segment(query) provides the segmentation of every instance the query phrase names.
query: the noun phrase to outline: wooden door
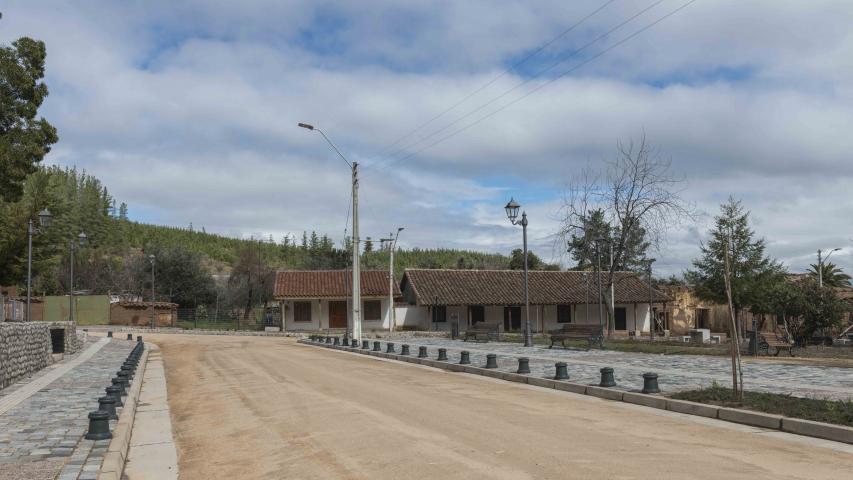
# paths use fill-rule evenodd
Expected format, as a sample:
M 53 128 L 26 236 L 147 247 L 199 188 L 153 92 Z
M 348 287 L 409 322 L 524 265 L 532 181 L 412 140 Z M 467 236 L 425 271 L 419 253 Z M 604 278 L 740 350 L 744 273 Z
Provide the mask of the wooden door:
M 329 301 L 329 328 L 347 328 L 347 301 Z

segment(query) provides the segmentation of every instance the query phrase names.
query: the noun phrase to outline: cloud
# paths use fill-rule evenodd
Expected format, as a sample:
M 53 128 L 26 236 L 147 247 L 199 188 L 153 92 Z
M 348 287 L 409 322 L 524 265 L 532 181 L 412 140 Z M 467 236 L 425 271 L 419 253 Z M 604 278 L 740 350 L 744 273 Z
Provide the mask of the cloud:
M 768 239 L 769 253 L 796 269 L 805 268 L 818 248 L 845 247 L 832 258 L 848 269 L 853 268 L 851 209 L 853 126 L 853 5 L 836 2 L 725 1 L 697 2 L 598 59 L 564 77 L 556 77 L 682 4 L 669 0 L 539 77 L 533 76 L 649 4 L 617 0 L 510 74 L 498 75 L 604 2 L 448 2 L 339 1 L 289 2 L 269 1 L 10 2 L 4 9 L 0 42 L 7 43 L 24 34 L 43 39 L 48 45 L 47 81 L 52 93 L 40 112 L 58 127 L 61 140 L 45 161 L 84 168 L 102 179 L 119 201 L 128 202 L 132 216 L 153 222 L 200 227 L 232 235 L 326 232 L 339 240 L 348 224 L 349 170 L 316 134 L 295 127 L 302 120 L 321 126 L 352 161 L 361 163 L 361 235 L 376 237 L 405 224 L 402 246 L 474 248 L 507 252 L 520 245 L 520 233 L 505 220 L 502 205 L 513 195 L 529 211 L 531 245 L 543 258 L 561 257 L 552 240 L 562 187 L 585 166 L 614 157 L 616 142 L 646 135 L 685 179 L 686 197 L 711 214 L 700 223 L 672 229 L 665 250 L 656 254 L 662 273 L 676 273 L 689 265 L 719 203 L 732 194 L 752 210 L 756 231 Z M 450 111 L 445 110 L 492 80 L 491 84 Z

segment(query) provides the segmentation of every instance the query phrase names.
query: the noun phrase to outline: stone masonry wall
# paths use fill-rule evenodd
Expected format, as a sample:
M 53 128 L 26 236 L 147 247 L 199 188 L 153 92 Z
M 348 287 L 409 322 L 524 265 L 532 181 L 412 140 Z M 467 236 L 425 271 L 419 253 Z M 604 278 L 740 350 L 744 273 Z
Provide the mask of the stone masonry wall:
M 0 388 L 4 388 L 21 378 L 44 368 L 52 363 L 52 352 L 49 325 L 43 322 L 5 322 L 0 324 Z

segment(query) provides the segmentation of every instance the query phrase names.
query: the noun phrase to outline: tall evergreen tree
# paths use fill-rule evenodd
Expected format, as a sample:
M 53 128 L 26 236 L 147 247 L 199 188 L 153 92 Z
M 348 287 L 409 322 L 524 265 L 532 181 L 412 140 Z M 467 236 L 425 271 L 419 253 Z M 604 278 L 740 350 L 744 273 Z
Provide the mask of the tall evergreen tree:
M 727 302 L 725 283 L 725 250 L 728 243 L 731 278 L 732 302 L 738 319 L 744 307 L 766 303 L 769 294 L 777 284 L 783 280 L 784 268 L 780 263 L 765 255 L 766 243 L 763 238 L 755 238 L 755 232 L 749 227 L 749 211 L 745 210 L 741 202 L 730 197 L 727 202 L 722 204 L 720 214 L 715 217 L 715 227 L 709 231 L 710 238 L 707 243 L 700 244 L 701 257 L 693 261 L 694 269 L 686 272 L 685 277 L 695 288 L 697 296 L 701 299 L 723 304 Z
M 12 43 L 12 47 L 0 46 L 0 201 L 14 202 L 19 200 L 23 193 L 23 183 L 26 177 L 36 171 L 36 166 L 50 150 L 50 146 L 58 141 L 56 129 L 44 118 L 36 119 L 37 112 L 48 93 L 48 88 L 41 80 L 44 76 L 46 50 L 43 42 L 24 37 Z

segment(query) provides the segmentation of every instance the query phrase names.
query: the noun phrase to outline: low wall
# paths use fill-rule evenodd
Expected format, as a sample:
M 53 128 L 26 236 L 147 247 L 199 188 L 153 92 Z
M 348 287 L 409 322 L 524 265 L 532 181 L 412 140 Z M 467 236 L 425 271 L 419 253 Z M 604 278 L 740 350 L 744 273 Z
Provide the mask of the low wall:
M 46 322 L 5 322 L 0 324 L 0 388 L 4 388 L 21 378 L 45 368 L 52 363 L 52 352 L 50 332 L 50 324 Z M 73 335 L 75 344 L 77 335 Z

